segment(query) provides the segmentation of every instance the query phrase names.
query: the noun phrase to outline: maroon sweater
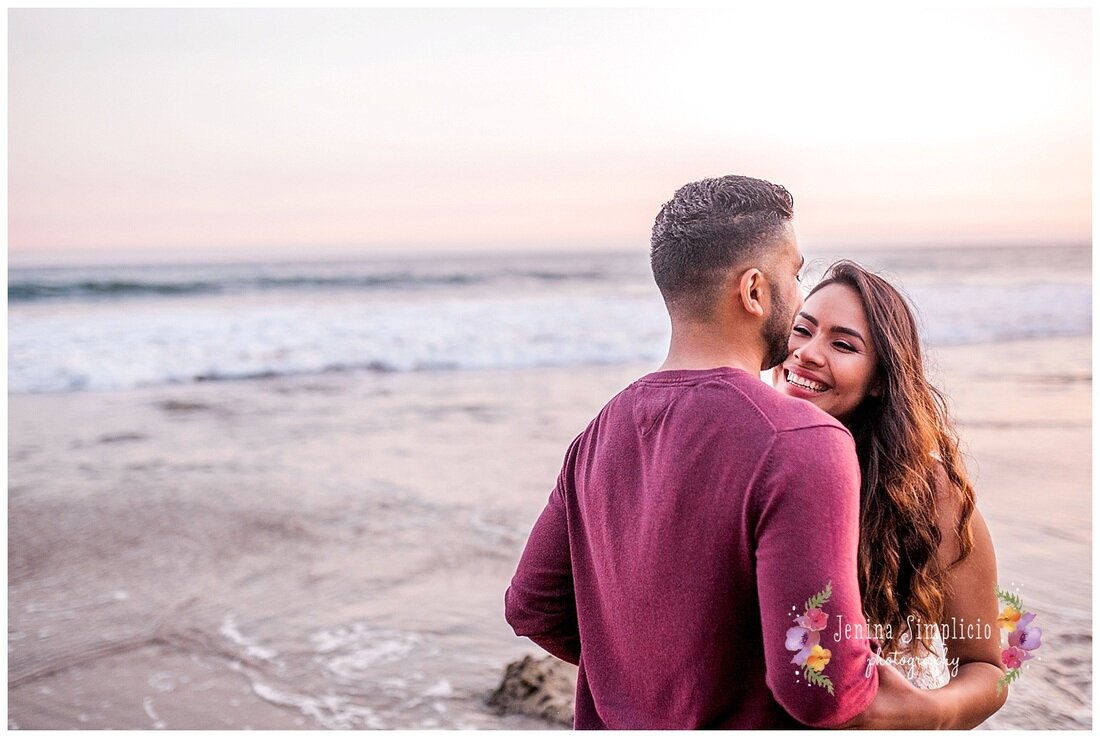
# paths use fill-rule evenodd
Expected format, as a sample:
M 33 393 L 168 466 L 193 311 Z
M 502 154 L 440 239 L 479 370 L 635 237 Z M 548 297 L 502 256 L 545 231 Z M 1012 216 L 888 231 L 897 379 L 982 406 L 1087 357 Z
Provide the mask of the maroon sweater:
M 558 482 L 533 530 L 505 598 L 505 616 L 515 631 L 561 659 L 579 665 L 575 712 L 575 728 L 650 729 L 821 727 L 838 725 L 863 711 L 878 692 L 877 670 L 866 671 L 870 652 L 857 581 L 859 474 L 852 437 L 840 424 L 807 402 L 782 396 L 745 371 L 719 367 L 711 370 L 657 372 L 643 377 L 614 397 L 570 446 Z M 808 600 L 830 583 L 833 595 L 823 607 L 829 622 L 816 635 L 832 657 L 820 674 L 831 680 L 834 694 L 807 681 L 784 641 Z

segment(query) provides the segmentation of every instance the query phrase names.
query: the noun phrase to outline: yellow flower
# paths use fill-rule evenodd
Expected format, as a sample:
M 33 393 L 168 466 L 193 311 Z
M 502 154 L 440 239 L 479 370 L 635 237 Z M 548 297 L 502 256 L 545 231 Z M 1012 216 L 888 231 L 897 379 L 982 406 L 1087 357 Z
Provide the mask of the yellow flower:
M 822 672 L 825 667 L 829 662 L 831 658 L 831 651 L 819 645 L 814 645 L 806 661 L 806 665 L 818 672 Z
M 1003 611 L 997 621 L 999 627 L 1009 632 L 1013 632 L 1016 628 L 1017 624 L 1021 617 L 1021 613 L 1017 609 L 1010 605 L 1006 605 Z

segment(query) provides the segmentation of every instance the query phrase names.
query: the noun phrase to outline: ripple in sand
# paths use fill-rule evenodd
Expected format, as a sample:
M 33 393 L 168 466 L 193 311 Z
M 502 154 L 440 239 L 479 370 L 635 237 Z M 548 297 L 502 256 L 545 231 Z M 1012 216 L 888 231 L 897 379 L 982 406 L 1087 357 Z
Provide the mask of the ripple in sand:
M 339 651 L 339 655 L 325 660 L 326 671 L 344 682 L 359 683 L 370 677 L 376 666 L 397 662 L 407 657 L 412 651 L 423 643 L 423 638 L 419 634 L 394 630 L 375 630 L 360 621 L 349 626 L 315 632 L 310 638 L 319 654 L 329 654 Z
M 247 655 L 258 660 L 271 662 L 278 656 L 277 652 L 259 645 L 247 638 L 239 630 L 234 615 L 229 614 L 224 617 L 219 633 L 234 643 L 244 648 Z
M 269 685 L 259 682 L 253 682 L 252 687 L 255 694 L 262 699 L 270 703 L 295 708 L 308 717 L 312 718 L 323 727 L 331 729 L 353 729 L 357 728 L 382 729 L 387 728 L 371 708 L 353 702 L 348 698 L 332 694 L 321 695 L 316 697 L 287 693 Z

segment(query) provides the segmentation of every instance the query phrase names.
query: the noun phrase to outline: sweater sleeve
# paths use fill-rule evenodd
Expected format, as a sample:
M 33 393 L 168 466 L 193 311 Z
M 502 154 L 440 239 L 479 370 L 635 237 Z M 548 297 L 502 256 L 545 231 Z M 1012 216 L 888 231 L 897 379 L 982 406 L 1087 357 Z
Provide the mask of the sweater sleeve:
M 845 722 L 865 710 L 878 692 L 877 670 L 868 666 L 871 653 L 868 628 L 862 612 L 857 572 L 859 528 L 859 468 L 851 435 L 839 427 L 823 425 L 779 432 L 761 470 L 755 490 L 758 516 L 756 520 L 756 569 L 766 664 L 766 682 L 778 703 L 795 719 L 812 727 L 831 727 Z M 820 606 L 806 618 L 808 600 L 819 594 Z
M 567 473 L 564 469 L 531 533 L 510 586 L 505 593 L 505 618 L 518 636 L 525 636 L 555 657 L 576 665 L 580 657 L 580 643 L 568 533 L 568 526 L 563 487 Z

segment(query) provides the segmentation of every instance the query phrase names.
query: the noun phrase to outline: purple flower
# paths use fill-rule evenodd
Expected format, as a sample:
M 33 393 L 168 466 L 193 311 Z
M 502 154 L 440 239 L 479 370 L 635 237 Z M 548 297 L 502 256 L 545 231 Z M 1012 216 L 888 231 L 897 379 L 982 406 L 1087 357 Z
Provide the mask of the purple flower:
M 805 664 L 814 646 L 819 645 L 820 639 L 820 632 L 810 630 L 801 626 L 796 626 L 789 629 L 786 633 L 786 641 L 785 646 L 787 650 L 798 651 L 790 662 L 800 666 Z
M 1028 660 L 1033 656 L 1029 652 L 1040 647 L 1042 633 L 1041 629 L 1031 624 L 1035 617 L 1035 613 L 1024 613 L 1018 622 L 1015 629 L 1008 637 L 1008 644 L 1022 651 L 1022 660 Z

